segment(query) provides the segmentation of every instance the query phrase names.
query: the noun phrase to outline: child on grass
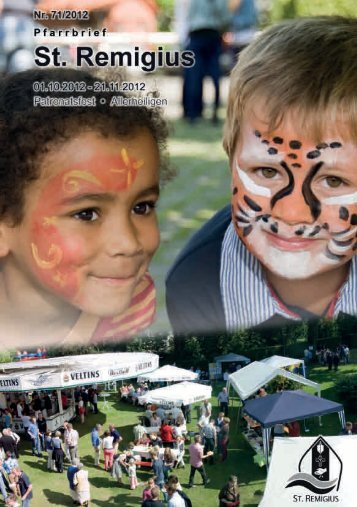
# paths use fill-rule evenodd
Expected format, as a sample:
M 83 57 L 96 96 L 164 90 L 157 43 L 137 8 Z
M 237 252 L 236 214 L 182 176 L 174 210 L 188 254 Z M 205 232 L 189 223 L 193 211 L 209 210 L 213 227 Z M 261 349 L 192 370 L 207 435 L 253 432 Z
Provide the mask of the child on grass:
M 334 318 L 341 314 L 357 316 L 357 269 L 356 246 L 357 216 L 357 174 L 355 162 L 357 154 L 357 19 L 324 16 L 285 21 L 264 31 L 240 54 L 238 62 L 232 72 L 224 137 L 224 146 L 229 158 L 232 177 L 231 204 L 216 214 L 190 241 L 172 267 L 167 280 L 167 303 L 170 320 L 176 335 L 198 333 L 205 335 L 220 332 L 233 332 L 240 328 L 284 325 L 290 321 L 308 320 L 324 317 Z
M 129 463 L 127 467 L 127 470 L 129 478 L 130 489 L 135 490 L 138 485 L 138 482 L 136 472 L 136 467 L 135 460 L 134 458 L 130 458 L 129 461 Z
M 147 482 L 147 484 L 143 491 L 142 496 L 142 502 L 144 502 L 147 500 L 151 500 L 152 498 L 152 490 L 155 486 L 155 482 L 153 478 L 149 478 Z
M 114 456 L 113 463 L 112 472 L 111 472 L 113 479 L 115 479 L 119 484 L 123 484 L 123 473 L 122 464 L 120 460 L 122 455 L 118 454 Z
M 95 342 L 132 336 L 148 326 L 153 321 L 155 310 L 155 288 L 147 269 L 159 243 L 159 234 L 155 210 L 161 182 L 169 175 L 165 154 L 167 129 L 159 110 L 142 106 L 110 107 L 113 93 L 106 91 L 95 95 L 96 104 L 93 108 L 93 86 L 110 89 L 105 81 L 86 72 L 72 69 L 33 70 L 7 77 L 0 83 L 0 254 L 1 258 L 0 295 L 0 344 L 10 347 L 41 344 L 52 345 Z M 53 98 L 47 90 L 55 81 L 62 90 L 69 81 L 76 89 L 70 95 L 77 103 L 68 104 L 68 94 L 60 91 Z M 44 101 L 35 105 L 36 96 Z M 49 98 L 58 102 L 46 104 Z

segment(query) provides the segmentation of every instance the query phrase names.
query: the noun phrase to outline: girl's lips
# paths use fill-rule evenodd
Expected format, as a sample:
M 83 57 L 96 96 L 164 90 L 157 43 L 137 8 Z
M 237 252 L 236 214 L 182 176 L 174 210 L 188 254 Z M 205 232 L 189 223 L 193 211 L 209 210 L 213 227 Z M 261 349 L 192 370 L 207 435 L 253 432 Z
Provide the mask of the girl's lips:
M 102 283 L 108 285 L 119 285 L 132 284 L 136 277 L 133 275 L 134 276 L 118 277 L 104 277 L 100 276 L 90 275 L 93 280 L 99 283 Z
M 299 238 L 284 238 L 275 234 L 267 233 L 268 239 L 273 245 L 282 250 L 290 251 L 294 251 L 305 250 L 312 246 L 317 243 L 315 239 Z

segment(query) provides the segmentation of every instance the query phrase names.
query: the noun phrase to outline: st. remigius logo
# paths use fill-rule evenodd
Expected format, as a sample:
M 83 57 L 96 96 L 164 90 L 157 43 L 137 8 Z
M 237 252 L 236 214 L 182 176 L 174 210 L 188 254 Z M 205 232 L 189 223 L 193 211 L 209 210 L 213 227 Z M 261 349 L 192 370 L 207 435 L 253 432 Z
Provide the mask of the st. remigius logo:
M 295 486 L 301 486 L 318 495 L 325 495 L 334 490 L 338 491 L 340 485 L 343 466 L 340 458 L 330 445 L 326 442 L 322 436 L 319 436 L 301 458 L 298 467 L 298 472 L 289 478 L 286 488 L 291 488 Z

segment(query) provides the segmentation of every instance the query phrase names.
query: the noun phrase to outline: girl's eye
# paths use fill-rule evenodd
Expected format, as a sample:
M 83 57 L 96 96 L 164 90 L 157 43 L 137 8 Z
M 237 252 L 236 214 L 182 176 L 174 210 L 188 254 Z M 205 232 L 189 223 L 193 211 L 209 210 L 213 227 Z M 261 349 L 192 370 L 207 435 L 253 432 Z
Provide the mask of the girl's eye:
M 141 202 L 137 204 L 133 207 L 133 213 L 137 215 L 146 215 L 150 214 L 152 210 L 156 208 L 156 202 L 152 201 L 144 201 L 146 202 Z
M 342 179 L 338 177 L 334 176 L 330 176 L 325 179 L 327 185 L 332 188 L 336 188 L 340 187 L 343 183 Z
M 97 220 L 99 218 L 99 214 L 98 213 L 95 209 L 90 208 L 88 209 L 82 210 L 74 214 L 73 217 L 77 219 L 77 220 L 86 221 L 88 222 Z

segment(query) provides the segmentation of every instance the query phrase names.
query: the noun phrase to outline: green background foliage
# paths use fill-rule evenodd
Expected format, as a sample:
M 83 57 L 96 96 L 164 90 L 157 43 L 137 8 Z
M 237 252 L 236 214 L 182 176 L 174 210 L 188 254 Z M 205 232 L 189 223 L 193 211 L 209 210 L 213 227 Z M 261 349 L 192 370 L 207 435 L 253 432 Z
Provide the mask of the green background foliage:
M 270 22 L 275 22 L 284 19 L 307 16 L 330 15 L 357 16 L 357 6 L 355 0 L 276 0 L 271 1 L 270 18 Z
M 339 379 L 336 383 L 336 391 L 340 400 L 344 404 L 345 408 L 355 414 L 357 413 L 357 374 L 351 374 L 349 375 L 345 375 Z

